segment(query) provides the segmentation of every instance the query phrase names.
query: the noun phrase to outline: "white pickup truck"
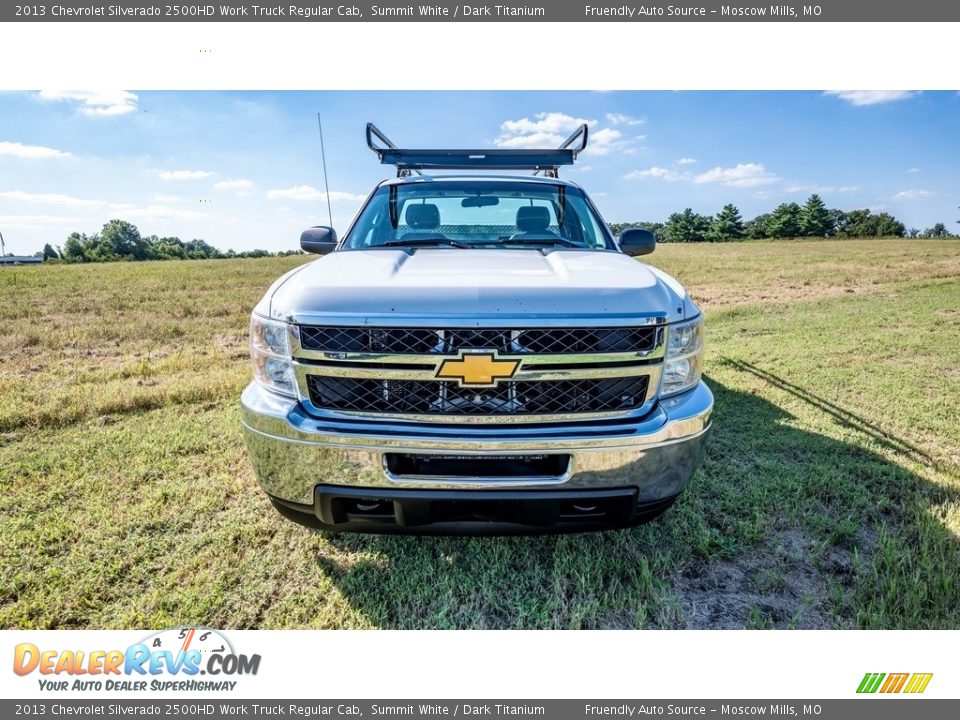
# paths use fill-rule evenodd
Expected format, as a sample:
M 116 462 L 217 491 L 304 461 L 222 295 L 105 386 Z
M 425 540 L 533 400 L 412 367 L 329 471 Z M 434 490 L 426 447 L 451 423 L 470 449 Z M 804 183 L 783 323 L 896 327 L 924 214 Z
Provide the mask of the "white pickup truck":
M 710 422 L 714 398 L 702 380 L 703 316 L 676 279 L 633 258 L 654 251 L 654 237 L 643 229 L 629 229 L 614 239 L 587 195 L 575 184 L 558 179 L 558 167 L 571 164 L 586 146 L 588 130 L 584 125 L 556 150 L 400 150 L 372 125 L 367 125 L 367 142 L 383 163 L 397 166 L 397 177 L 377 185 L 341 240 L 330 227 L 313 227 L 301 235 L 301 248 L 324 256 L 278 278 L 254 309 L 249 332 L 255 378 L 242 393 L 242 420 L 253 465 L 262 487 L 281 514 L 305 525 L 335 531 L 438 533 L 514 533 L 594 530 L 636 524 L 659 516 L 687 486 L 698 464 Z M 423 174 L 433 170 L 522 170 L 540 175 Z

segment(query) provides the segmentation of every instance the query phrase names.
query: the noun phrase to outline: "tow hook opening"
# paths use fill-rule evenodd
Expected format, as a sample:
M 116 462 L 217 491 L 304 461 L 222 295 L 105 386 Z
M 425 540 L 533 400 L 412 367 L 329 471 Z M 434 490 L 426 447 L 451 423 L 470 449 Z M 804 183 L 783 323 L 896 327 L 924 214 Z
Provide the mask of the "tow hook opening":
M 594 502 L 584 501 L 568 501 L 561 503 L 560 512 L 560 517 L 566 520 L 575 521 L 580 521 L 601 519 L 616 511 L 618 506 L 616 501 L 607 500 Z
M 333 511 L 335 516 L 344 521 L 390 522 L 395 520 L 394 501 L 381 498 L 339 498 L 335 500 Z

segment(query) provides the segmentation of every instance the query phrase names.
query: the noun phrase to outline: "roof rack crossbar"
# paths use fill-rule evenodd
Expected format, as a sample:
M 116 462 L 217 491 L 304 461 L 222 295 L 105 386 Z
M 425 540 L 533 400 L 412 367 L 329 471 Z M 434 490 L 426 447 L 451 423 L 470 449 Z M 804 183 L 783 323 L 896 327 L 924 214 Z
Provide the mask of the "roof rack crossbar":
M 560 150 L 571 150 L 573 161 L 575 161 L 578 155 L 586 148 L 589 134 L 589 129 L 587 124 L 583 122 L 559 147 Z M 545 176 L 558 177 L 557 167 L 550 169 L 544 169 Z M 579 138 L 580 142 L 579 146 L 575 147 L 574 144 Z M 538 169 L 533 173 L 536 175 L 542 170 Z
M 587 146 L 588 126 L 584 123 L 557 149 L 400 149 L 391 141 L 372 123 L 368 123 L 366 129 L 367 144 L 383 164 L 395 165 L 399 176 L 408 176 L 412 171 L 422 175 L 421 170 L 436 170 L 440 169 L 457 170 L 483 169 L 490 170 L 533 170 L 536 174 L 542 172 L 548 176 L 557 177 L 558 167 L 565 165 L 573 165 L 577 157 Z
M 368 146 L 373 152 L 377 154 L 383 164 L 388 164 L 384 157 L 383 153 L 388 150 L 398 150 L 397 146 L 381 131 L 372 123 L 367 123 L 366 130 L 366 137 Z M 402 168 L 397 165 L 398 176 L 405 176 L 409 175 L 412 168 Z M 382 145 L 378 146 L 374 144 L 374 139 L 378 140 Z M 416 171 L 419 176 L 423 174 L 418 168 Z

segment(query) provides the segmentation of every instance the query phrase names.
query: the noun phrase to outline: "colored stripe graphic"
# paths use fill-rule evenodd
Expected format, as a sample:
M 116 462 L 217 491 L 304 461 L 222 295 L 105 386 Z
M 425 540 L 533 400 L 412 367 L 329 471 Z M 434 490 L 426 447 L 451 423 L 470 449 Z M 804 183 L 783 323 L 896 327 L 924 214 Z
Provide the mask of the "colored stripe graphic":
M 892 673 L 888 675 L 883 673 L 871 673 L 867 672 L 864 676 L 856 690 L 857 694 L 871 694 L 875 693 L 888 694 L 906 693 L 913 694 L 923 693 L 933 677 L 933 673 Z
M 883 673 L 866 673 L 857 690 L 857 693 L 875 693 L 879 687 L 881 682 L 886 675 Z
M 910 674 L 908 673 L 892 673 L 888 675 L 886 680 L 880 690 L 881 693 L 899 693 L 906 682 Z
M 917 694 L 924 692 L 933 675 L 932 673 L 915 673 L 912 676 L 904 692 Z

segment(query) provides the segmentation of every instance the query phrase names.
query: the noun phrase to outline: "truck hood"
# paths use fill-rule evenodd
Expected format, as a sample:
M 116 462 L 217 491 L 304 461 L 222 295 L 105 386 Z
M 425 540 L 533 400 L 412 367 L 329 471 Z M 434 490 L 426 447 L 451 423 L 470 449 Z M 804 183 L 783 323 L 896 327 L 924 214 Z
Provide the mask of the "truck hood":
M 615 324 L 621 322 L 677 321 L 698 313 L 681 286 L 667 275 L 620 253 L 599 251 L 564 251 L 429 248 L 335 252 L 294 270 L 277 281 L 257 309 L 275 319 L 304 323 L 389 324 L 427 317 L 467 324 L 486 324 L 490 322 L 551 320 L 568 324 L 577 319 L 593 324 Z

